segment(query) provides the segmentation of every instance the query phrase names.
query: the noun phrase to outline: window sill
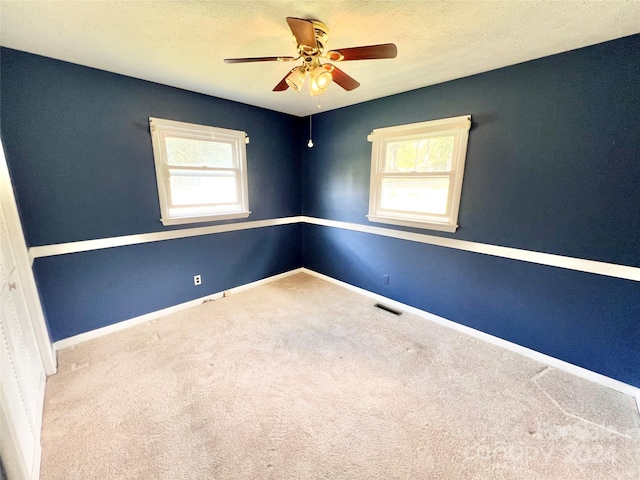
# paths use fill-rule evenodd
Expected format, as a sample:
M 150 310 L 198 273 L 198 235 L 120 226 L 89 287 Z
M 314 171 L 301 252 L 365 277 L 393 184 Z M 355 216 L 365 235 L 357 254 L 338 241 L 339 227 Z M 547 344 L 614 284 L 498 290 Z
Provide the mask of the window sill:
M 454 233 L 457 229 L 458 225 L 453 224 L 433 222 L 413 220 L 408 220 L 395 217 L 391 217 L 375 215 L 367 215 L 368 220 L 372 222 L 390 224 L 409 227 L 432 230 Z
M 161 218 L 161 221 L 164 226 L 178 225 L 190 223 L 197 223 L 210 222 L 234 219 L 247 218 L 251 212 L 247 211 L 248 212 L 243 212 L 228 214 L 201 216 L 183 217 L 165 218 Z

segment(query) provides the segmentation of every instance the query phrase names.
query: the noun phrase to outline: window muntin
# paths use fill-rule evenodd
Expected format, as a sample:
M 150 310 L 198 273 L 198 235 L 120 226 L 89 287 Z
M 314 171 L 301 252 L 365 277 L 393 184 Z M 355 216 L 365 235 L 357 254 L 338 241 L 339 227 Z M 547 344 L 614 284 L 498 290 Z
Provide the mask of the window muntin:
M 367 216 L 371 221 L 454 232 L 458 227 L 457 222 L 467 143 L 471 117 L 466 116 L 373 130 L 368 139 L 373 142 L 369 214 Z
M 151 131 L 163 225 L 169 225 L 239 218 L 245 218 L 249 215 L 248 204 L 246 161 L 245 132 L 154 118 L 150 118 Z

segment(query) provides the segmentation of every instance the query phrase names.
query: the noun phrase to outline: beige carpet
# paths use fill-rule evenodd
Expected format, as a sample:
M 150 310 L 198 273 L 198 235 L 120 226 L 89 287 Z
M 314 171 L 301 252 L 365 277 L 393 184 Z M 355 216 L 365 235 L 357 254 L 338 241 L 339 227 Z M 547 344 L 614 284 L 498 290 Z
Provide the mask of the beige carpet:
M 633 398 L 572 376 L 408 314 L 397 317 L 374 307 L 370 299 L 302 273 L 175 314 L 59 352 L 59 373 L 48 378 L 43 433 L 42 479 L 555 479 L 640 479 L 640 420 Z

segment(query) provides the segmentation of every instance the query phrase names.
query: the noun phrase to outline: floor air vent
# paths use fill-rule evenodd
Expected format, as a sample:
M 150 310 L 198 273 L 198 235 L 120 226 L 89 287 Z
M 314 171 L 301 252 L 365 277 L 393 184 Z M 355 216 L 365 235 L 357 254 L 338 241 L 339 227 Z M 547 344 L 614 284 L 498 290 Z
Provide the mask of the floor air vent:
M 403 314 L 401 312 L 383 304 L 378 303 L 374 305 L 376 307 L 391 313 L 398 316 Z

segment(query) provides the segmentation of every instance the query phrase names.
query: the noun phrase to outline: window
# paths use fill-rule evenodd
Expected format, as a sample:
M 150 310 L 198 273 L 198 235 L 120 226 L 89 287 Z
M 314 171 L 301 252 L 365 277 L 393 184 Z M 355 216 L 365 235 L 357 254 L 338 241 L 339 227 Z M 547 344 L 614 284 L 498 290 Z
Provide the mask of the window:
M 248 141 L 245 132 L 154 118 L 149 118 L 150 124 L 161 212 L 161 220 L 164 225 L 169 225 L 241 218 L 249 217 L 246 159 L 246 145 Z
M 469 129 L 471 124 L 471 115 L 463 116 L 374 130 L 368 139 L 373 142 L 369 210 L 369 221 L 452 232 L 456 232 Z

